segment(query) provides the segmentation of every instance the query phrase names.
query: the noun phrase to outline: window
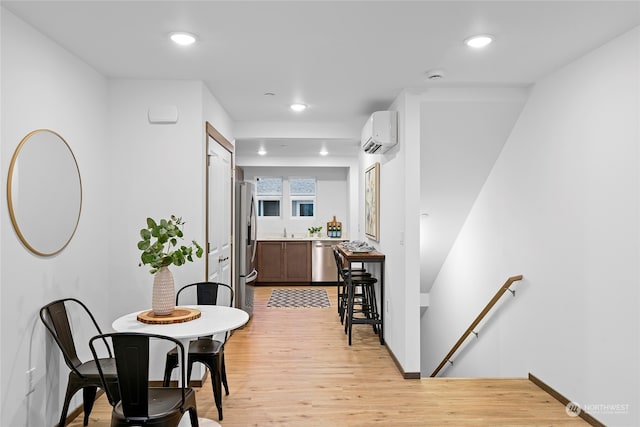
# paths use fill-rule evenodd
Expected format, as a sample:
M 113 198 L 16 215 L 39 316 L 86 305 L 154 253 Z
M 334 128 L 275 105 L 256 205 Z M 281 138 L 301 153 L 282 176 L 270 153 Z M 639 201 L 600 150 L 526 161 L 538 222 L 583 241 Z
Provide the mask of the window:
M 280 200 L 263 200 L 258 200 L 258 216 L 267 216 L 280 217 Z
M 256 180 L 256 198 L 258 206 L 258 216 L 263 217 L 281 217 L 281 203 L 282 197 L 283 179 L 280 177 L 258 177 Z
M 301 217 L 314 217 L 314 200 L 292 200 L 292 217 L 300 216 Z
M 290 212 L 291 218 L 303 217 L 306 218 L 315 218 L 316 189 L 316 179 L 313 177 L 291 177 L 287 178 L 288 186 L 283 185 L 285 180 L 281 177 L 256 177 L 256 196 L 258 217 L 281 217 L 283 213 L 283 205 L 286 213 L 287 203 L 291 205 Z
M 295 178 L 289 178 L 289 189 L 291 200 L 291 217 L 315 217 L 316 179 L 307 177 Z

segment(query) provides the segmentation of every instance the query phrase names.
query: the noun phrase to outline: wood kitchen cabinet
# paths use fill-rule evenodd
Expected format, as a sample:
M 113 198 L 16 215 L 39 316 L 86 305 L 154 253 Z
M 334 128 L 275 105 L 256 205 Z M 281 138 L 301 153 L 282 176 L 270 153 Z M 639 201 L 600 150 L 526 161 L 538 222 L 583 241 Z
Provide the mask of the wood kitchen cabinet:
M 307 283 L 311 281 L 311 242 L 307 241 L 259 241 L 257 247 L 257 265 L 258 275 L 257 282 L 268 283 L 278 282 L 287 283 Z
M 285 267 L 285 275 L 284 280 L 287 282 L 310 282 L 312 269 L 311 260 L 311 242 L 307 241 L 302 242 L 284 242 Z
M 284 246 L 282 241 L 258 241 L 257 246 L 257 258 L 258 282 L 274 282 L 281 281 L 285 274 L 284 261 Z

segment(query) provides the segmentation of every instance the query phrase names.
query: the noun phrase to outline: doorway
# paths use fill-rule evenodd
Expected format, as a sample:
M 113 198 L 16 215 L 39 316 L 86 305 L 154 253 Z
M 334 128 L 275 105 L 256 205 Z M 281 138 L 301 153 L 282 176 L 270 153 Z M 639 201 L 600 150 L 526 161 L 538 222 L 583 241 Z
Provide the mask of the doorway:
M 207 121 L 206 126 L 207 141 L 206 148 L 206 212 L 205 216 L 206 250 L 207 257 L 205 271 L 207 281 L 223 283 L 233 287 L 232 278 L 233 252 L 233 179 L 233 162 L 234 146 Z

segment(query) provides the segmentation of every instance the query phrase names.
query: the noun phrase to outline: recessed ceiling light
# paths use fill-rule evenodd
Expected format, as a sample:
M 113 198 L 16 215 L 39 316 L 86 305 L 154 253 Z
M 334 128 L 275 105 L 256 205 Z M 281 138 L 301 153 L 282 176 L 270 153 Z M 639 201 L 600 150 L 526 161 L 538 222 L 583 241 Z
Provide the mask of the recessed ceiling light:
M 267 154 L 267 152 L 264 148 L 260 148 L 258 151 L 258 154 L 261 156 L 263 156 Z
M 482 48 L 490 44 L 493 40 L 493 36 L 489 35 L 478 35 L 467 38 L 465 41 L 465 44 L 470 47 L 477 48 Z
M 299 112 L 305 110 L 307 107 L 307 105 L 300 103 L 293 103 L 295 104 L 291 104 L 290 107 L 293 111 Z
M 322 156 L 327 156 L 329 154 L 327 150 L 324 148 L 318 153 Z
M 175 32 L 170 35 L 171 40 L 177 44 L 184 46 L 187 46 L 192 44 L 196 41 L 196 37 L 193 35 L 189 33 L 183 32 Z

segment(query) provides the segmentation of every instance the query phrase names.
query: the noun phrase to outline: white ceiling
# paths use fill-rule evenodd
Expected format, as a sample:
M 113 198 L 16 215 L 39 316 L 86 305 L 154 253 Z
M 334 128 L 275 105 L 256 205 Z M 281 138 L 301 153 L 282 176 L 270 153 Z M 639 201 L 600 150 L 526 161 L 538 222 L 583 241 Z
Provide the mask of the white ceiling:
M 197 79 L 203 81 L 241 129 L 248 122 L 278 122 L 282 128 L 310 123 L 321 129 L 323 123 L 342 123 L 349 131 L 333 139 L 356 141 L 367 117 L 374 111 L 387 108 L 404 87 L 420 91 L 432 85 L 447 86 L 527 85 L 638 24 L 640 14 L 638 1 L 303 1 L 3 1 L 2 5 L 84 60 L 106 76 L 114 78 L 165 79 Z M 467 36 L 479 33 L 495 34 L 496 41 L 483 51 L 472 51 L 461 43 Z M 167 34 L 177 30 L 190 31 L 199 37 L 198 43 L 185 49 L 168 42 Z M 436 83 L 426 80 L 426 71 L 442 68 L 445 77 Z M 303 102 L 310 106 L 304 113 L 294 113 L 287 108 L 291 102 Z M 239 147 L 261 135 L 237 135 Z M 277 138 L 264 141 L 276 150 L 284 144 Z M 307 141 L 314 154 L 318 145 Z M 283 151 L 291 154 L 292 146 L 288 145 Z M 344 149 L 357 151 L 357 144 Z

